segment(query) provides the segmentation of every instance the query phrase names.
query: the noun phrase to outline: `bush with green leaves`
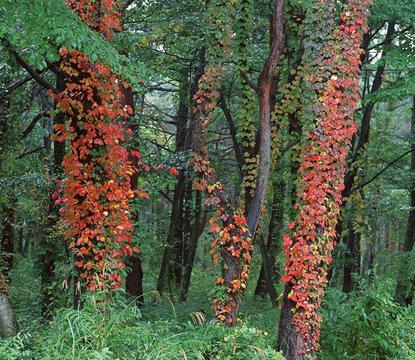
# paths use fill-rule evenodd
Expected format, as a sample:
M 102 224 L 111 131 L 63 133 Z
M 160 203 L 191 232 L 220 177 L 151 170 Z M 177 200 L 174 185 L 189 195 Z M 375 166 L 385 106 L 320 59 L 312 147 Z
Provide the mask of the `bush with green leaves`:
M 415 359 L 415 312 L 413 308 L 403 308 L 394 301 L 390 284 L 378 280 L 370 284 L 365 283 L 361 285 L 358 291 L 347 295 L 336 289 L 330 289 L 327 293 L 323 309 L 323 315 L 324 321 L 322 327 L 321 350 L 319 360 L 350 360 L 406 360 Z

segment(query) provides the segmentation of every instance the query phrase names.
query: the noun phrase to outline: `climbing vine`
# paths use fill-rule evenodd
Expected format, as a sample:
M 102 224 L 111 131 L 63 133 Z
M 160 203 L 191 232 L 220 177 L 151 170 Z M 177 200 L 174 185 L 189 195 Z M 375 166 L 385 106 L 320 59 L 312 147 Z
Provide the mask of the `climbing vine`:
M 111 40 L 114 31 L 121 31 L 120 14 L 118 10 L 119 6 L 118 2 L 113 0 L 101 0 L 97 1 L 89 0 L 66 0 L 67 6 L 83 20 L 90 28 L 103 34 L 107 40 Z
M 60 212 L 66 238 L 75 253 L 75 264 L 88 290 L 93 291 L 100 289 L 119 289 L 122 271 L 125 266 L 124 259 L 126 255 L 131 255 L 140 249 L 130 246 L 132 228 L 129 202 L 135 195 L 131 189 L 130 178 L 135 169 L 123 144 L 130 133 L 124 127 L 123 120 L 132 114 L 132 109 L 126 105 L 122 91 L 127 85 L 104 64 L 91 62 L 89 58 L 77 50 L 61 48 L 60 70 L 65 80 L 65 90 L 51 94 L 57 103 L 57 110 L 65 115 L 66 122 L 54 125 L 53 141 L 66 141 L 67 149 L 62 165 L 64 177 L 55 196 L 57 204 L 61 205 Z M 96 1 L 92 0 L 75 1 L 66 0 L 68 7 L 78 15 L 87 25 L 103 34 L 110 41 L 113 31 L 121 31 L 117 3 L 111 0 Z M 135 152 L 136 161 L 139 162 L 139 152 Z
M 256 93 L 249 81 L 249 60 L 252 55 L 251 37 L 253 28 L 253 21 L 252 16 L 253 2 L 250 0 L 241 0 L 237 5 L 237 9 L 235 23 L 235 39 L 232 44 L 234 49 L 233 56 L 236 61 L 236 68 L 240 75 L 241 99 L 236 118 L 244 157 L 244 161 L 243 170 L 244 174 L 243 183 L 247 198 L 252 197 L 254 194 L 258 169 L 258 158 L 255 153 L 256 141 L 256 125 L 254 121 L 257 110 L 257 98 Z
M 210 220 L 211 227 L 210 232 L 216 235 L 210 246 L 215 263 L 222 257 L 222 276 L 215 281 L 218 290 L 212 302 L 216 317 L 220 321 L 225 321 L 227 325 L 236 325 L 239 302 L 246 285 L 251 257 L 252 240 L 248 230 L 245 217 L 232 200 L 222 184 L 218 180 L 214 170 L 210 164 L 204 139 L 209 125 L 213 120 L 213 113 L 217 106 L 221 82 L 225 73 L 225 69 L 222 63 L 224 58 L 230 57 L 230 48 L 229 44 L 233 30 L 228 24 L 235 2 L 229 1 L 212 1 L 209 5 L 208 21 L 212 26 L 213 37 L 209 51 L 210 61 L 198 85 L 198 89 L 194 97 L 193 116 L 196 123 L 193 130 L 193 154 L 190 161 L 198 176 L 198 180 L 194 184 L 194 189 L 205 192 L 205 205 L 215 207 L 215 214 Z
M 359 99 L 359 79 L 362 52 L 360 46 L 364 32 L 367 31 L 367 10 L 371 0 L 349 0 L 345 9 L 340 16 L 340 23 L 329 39 L 323 39 L 325 45 L 319 52 L 319 56 L 313 59 L 313 73 L 308 77 L 315 99 L 310 110 L 315 118 L 315 128 L 310 131 L 307 142 L 301 151 L 301 164 L 299 168 L 299 178 L 295 221 L 288 226 L 291 232 L 284 237 L 284 245 L 286 260 L 286 274 L 283 279 L 289 286 L 290 291 L 288 297 L 295 305 L 293 321 L 304 342 L 304 351 L 306 355 L 314 354 L 320 334 L 320 325 L 321 319 L 318 310 L 322 302 L 327 281 L 328 266 L 332 259 L 332 252 L 335 241 L 335 230 L 342 202 L 341 193 L 344 188 L 343 180 L 345 172 L 346 160 L 352 137 L 356 130 L 356 124 L 353 118 L 353 112 Z M 335 5 L 329 0 L 319 0 L 314 8 L 315 18 L 331 27 L 336 24 L 328 15 Z

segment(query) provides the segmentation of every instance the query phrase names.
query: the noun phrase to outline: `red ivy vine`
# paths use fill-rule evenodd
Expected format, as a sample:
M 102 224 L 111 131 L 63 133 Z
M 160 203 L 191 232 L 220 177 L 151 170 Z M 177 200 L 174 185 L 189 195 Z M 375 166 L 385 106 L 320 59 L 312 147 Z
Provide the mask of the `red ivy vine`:
M 101 33 L 109 40 L 111 41 L 114 31 L 121 31 L 121 26 L 119 8 L 119 2 L 112 0 L 66 0 L 67 6 L 75 13 L 91 28 Z
M 131 255 L 140 249 L 130 246 L 132 228 L 129 202 L 134 196 L 129 179 L 135 170 L 123 145 L 127 134 L 122 119 L 128 117 L 132 111 L 130 107 L 125 105 L 122 88 L 128 86 L 105 65 L 90 60 L 78 50 L 70 51 L 64 48 L 60 50 L 61 59 L 60 69 L 65 79 L 65 90 L 51 95 L 57 101 L 57 109 L 66 116 L 66 123 L 55 125 L 54 141 L 66 141 L 67 149 L 63 162 L 64 179 L 56 196 L 56 203 L 62 205 L 60 211 L 67 241 L 75 251 L 75 264 L 89 291 L 119 288 L 121 279 L 121 269 L 125 268 L 124 259 L 126 255 Z M 120 30 L 120 21 L 116 2 L 111 0 L 96 1 L 92 0 L 66 0 L 67 4 L 88 26 L 102 33 L 109 41 L 114 30 Z
M 353 118 L 353 113 L 359 98 L 359 82 L 362 51 L 360 47 L 363 35 L 367 30 L 367 19 L 370 0 L 349 0 L 347 5 L 340 18 L 340 24 L 321 52 L 331 55 L 323 59 L 317 59 L 309 80 L 315 93 L 317 104 L 313 103 L 316 119 L 316 126 L 309 134 L 308 142 L 301 151 L 301 164 L 299 170 L 300 181 L 298 187 L 295 221 L 289 225 L 290 233 L 285 235 L 284 242 L 286 261 L 286 274 L 282 279 L 290 285 L 291 290 L 287 297 L 296 305 L 293 321 L 304 341 L 305 354 L 314 354 L 320 334 L 321 318 L 318 311 L 324 296 L 327 279 L 328 266 L 332 260 L 332 253 L 335 242 L 335 230 L 342 202 L 341 193 L 344 188 L 343 182 L 348 152 L 352 138 L 356 131 L 356 124 Z M 319 0 L 318 4 L 331 3 L 331 0 Z
M 218 180 L 214 170 L 211 166 L 207 154 L 207 150 L 203 140 L 207 129 L 213 118 L 213 112 L 216 108 L 219 95 L 218 90 L 224 70 L 220 65 L 212 65 L 206 69 L 205 73 L 200 80 L 198 90 L 194 97 L 194 116 L 199 125 L 194 129 L 193 140 L 194 151 L 191 161 L 199 178 L 194 184 L 194 189 L 205 192 L 205 205 L 214 205 L 216 212 L 210 220 L 211 227 L 210 232 L 216 235 L 211 244 L 211 252 L 215 264 L 222 258 L 222 276 L 215 281 L 218 290 L 213 300 L 213 306 L 216 318 L 227 323 L 227 325 L 235 325 L 237 318 L 237 312 L 240 299 L 246 286 L 251 259 L 252 240 L 248 230 L 246 219 L 242 211 L 238 211 L 226 192 L 225 188 Z
M 221 256 L 223 269 L 222 275 L 216 279 L 215 285 L 219 288 L 213 300 L 213 307 L 217 320 L 226 322 L 229 325 L 235 325 L 237 318 L 236 314 L 241 296 L 246 288 L 251 260 L 252 240 L 248 230 L 246 218 L 241 210 L 235 210 L 235 206 L 231 203 L 223 186 L 216 178 L 215 174 L 209 163 L 205 155 L 194 154 L 192 158 L 192 162 L 199 176 L 200 180 L 194 184 L 194 188 L 205 193 L 205 204 L 215 206 L 215 212 L 209 221 L 211 225 L 210 231 L 215 237 L 211 244 L 211 253 L 215 266 L 218 263 Z M 233 266 L 233 271 L 229 268 Z

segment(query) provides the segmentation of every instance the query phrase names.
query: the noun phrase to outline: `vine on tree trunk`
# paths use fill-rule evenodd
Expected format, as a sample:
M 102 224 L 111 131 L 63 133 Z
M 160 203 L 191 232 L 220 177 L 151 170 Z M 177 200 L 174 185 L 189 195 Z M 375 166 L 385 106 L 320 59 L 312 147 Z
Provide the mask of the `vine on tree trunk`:
M 297 212 L 296 219 L 288 226 L 292 231 L 284 236 L 284 246 L 286 258 L 286 274 L 283 278 L 289 288 L 288 299 L 295 304 L 294 309 L 293 322 L 302 339 L 304 356 L 312 356 L 316 350 L 319 337 L 321 319 L 318 310 L 322 302 L 327 281 L 328 266 L 332 259 L 332 253 L 335 241 L 335 231 L 342 201 L 341 193 L 344 188 L 343 180 L 345 171 L 346 159 L 352 138 L 356 131 L 356 124 L 353 118 L 353 113 L 359 98 L 359 80 L 362 51 L 360 47 L 363 35 L 367 30 L 367 19 L 370 0 L 349 0 L 347 5 L 340 18 L 340 23 L 314 61 L 313 72 L 308 78 L 314 97 L 312 112 L 315 118 L 315 127 L 308 135 L 308 141 L 301 151 L 301 164 L 298 171 L 300 180 L 298 187 L 296 208 Z M 324 11 L 333 6 L 334 2 L 330 0 L 319 0 L 314 10 L 321 15 L 318 19 L 326 19 Z
M 222 184 L 218 180 L 209 160 L 204 139 L 209 125 L 213 120 L 213 112 L 218 107 L 219 91 L 224 73 L 223 60 L 230 57 L 230 40 L 232 36 L 232 28 L 228 24 L 235 2 L 214 0 L 209 3 L 208 14 L 207 18 L 212 28 L 211 46 L 208 53 L 210 62 L 198 84 L 198 89 L 194 97 L 193 111 L 196 124 L 192 130 L 193 134 L 193 154 L 190 161 L 198 175 L 199 179 L 194 184 L 194 189 L 205 192 L 205 205 L 215 207 L 215 215 L 210 219 L 211 227 L 210 232 L 217 234 L 211 245 L 211 253 L 216 264 L 222 256 L 222 276 L 215 281 L 218 290 L 213 300 L 213 307 L 217 319 L 231 326 L 236 324 L 238 315 L 240 298 L 244 291 L 248 275 L 251 256 L 252 240 L 248 230 L 246 219 L 242 211 L 237 208 Z
M 66 116 L 66 123 L 54 125 L 53 141 L 67 141 L 67 151 L 62 163 L 64 175 L 60 188 L 55 195 L 56 203 L 61 205 L 60 213 L 66 238 L 75 252 L 75 264 L 88 290 L 115 290 L 120 287 L 121 273 L 125 266 L 125 257 L 140 250 L 130 245 L 132 228 L 129 202 L 134 196 L 129 179 L 135 171 L 127 150 L 123 145 L 127 135 L 132 131 L 124 128 L 123 120 L 132 113 L 132 109 L 125 104 L 123 91 L 128 85 L 106 65 L 92 61 L 79 51 L 62 48 L 60 52 L 61 58 L 60 69 L 65 79 L 65 90 L 50 95 L 56 100 L 58 110 Z M 95 1 L 91 0 L 66 0 L 68 7 L 78 15 L 88 26 L 102 33 L 107 40 L 111 40 L 113 31 L 121 31 L 117 2 L 110 0 Z M 139 153 L 134 151 L 133 156 L 140 157 Z

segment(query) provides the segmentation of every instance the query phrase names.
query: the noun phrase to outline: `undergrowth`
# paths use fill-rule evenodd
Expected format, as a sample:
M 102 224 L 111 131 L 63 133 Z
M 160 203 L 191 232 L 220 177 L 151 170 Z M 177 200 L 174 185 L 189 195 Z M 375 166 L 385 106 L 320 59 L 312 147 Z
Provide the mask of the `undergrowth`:
M 204 359 L 272 359 L 279 360 L 284 358 L 274 351 L 267 341 L 266 332 L 245 324 L 229 329 L 211 320 L 207 320 L 203 312 L 190 313 L 187 321 L 163 320 L 148 321 L 143 319 L 141 313 L 137 307 L 119 302 L 110 307 L 104 307 L 89 300 L 82 310 L 65 309 L 57 312 L 52 322 L 32 333 L 28 330 L 22 332 L 16 337 L 0 342 L 0 354 L 4 360 L 92 360 L 129 359 L 145 360 Z

